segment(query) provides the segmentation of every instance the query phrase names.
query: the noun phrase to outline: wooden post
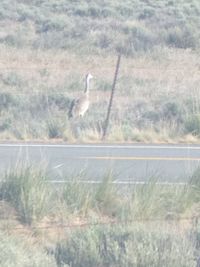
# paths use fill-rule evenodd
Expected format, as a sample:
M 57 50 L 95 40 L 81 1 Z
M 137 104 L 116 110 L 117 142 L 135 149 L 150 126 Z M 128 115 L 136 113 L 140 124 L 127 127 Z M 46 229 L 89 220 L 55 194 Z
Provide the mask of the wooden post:
M 110 99 L 108 107 L 106 119 L 104 123 L 103 131 L 102 140 L 105 140 L 107 134 L 107 130 L 109 123 L 111 110 L 114 96 L 115 88 L 118 74 L 119 70 L 120 63 L 121 57 L 121 55 L 118 55 L 118 58 L 115 71 L 113 83 L 111 93 Z

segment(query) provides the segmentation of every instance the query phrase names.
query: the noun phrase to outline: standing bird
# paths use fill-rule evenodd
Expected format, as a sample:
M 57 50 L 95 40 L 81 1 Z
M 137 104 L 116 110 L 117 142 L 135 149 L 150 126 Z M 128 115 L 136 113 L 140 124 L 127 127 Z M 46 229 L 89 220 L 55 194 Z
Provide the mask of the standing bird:
M 89 99 L 89 83 L 91 78 L 93 78 L 93 77 L 90 73 L 86 75 L 86 84 L 83 96 L 82 96 L 78 98 L 73 100 L 70 106 L 69 112 L 68 113 L 68 117 L 69 119 L 75 117 L 83 117 L 86 111 L 88 110 L 90 102 Z

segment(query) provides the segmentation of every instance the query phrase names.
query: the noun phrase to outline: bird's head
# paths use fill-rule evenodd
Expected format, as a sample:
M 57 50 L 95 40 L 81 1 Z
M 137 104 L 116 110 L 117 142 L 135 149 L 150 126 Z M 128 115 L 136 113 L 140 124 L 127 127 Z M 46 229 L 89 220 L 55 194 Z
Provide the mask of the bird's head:
M 89 80 L 93 78 L 93 77 L 89 72 L 86 76 L 86 79 Z

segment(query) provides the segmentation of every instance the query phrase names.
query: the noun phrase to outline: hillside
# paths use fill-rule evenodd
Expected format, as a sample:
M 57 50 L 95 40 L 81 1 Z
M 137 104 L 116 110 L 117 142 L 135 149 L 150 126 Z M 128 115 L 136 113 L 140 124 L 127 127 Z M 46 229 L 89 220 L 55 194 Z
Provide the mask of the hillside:
M 70 1 L 64 0 L 60 1 L 52 0 L 48 1 L 44 0 L 36 0 L 32 1 L 26 0 L 16 0 L 14 6 L 12 0 L 4 0 L 0 2 L 1 25 L 2 29 L 0 42 L 4 44 L 18 48 L 28 47 L 32 49 L 71 49 L 76 52 L 97 54 L 102 51 L 111 53 L 119 51 L 129 56 L 134 55 L 138 52 L 151 50 L 159 46 L 199 49 L 200 45 L 200 35 L 199 31 L 200 19 L 200 5 L 197 0 L 181 0 L 177 1 L 169 0 L 160 1 L 148 0 L 138 1 L 140 0 L 110 1 L 101 1 L 97 0 L 89 1 Z

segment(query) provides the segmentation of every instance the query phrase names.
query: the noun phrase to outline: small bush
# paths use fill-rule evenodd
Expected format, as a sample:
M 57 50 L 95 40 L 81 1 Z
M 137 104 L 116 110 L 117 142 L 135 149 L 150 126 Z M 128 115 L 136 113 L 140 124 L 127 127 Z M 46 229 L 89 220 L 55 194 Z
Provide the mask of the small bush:
M 9 129 L 11 126 L 11 120 L 7 118 L 1 122 L 0 123 L 0 132 L 2 132 Z
M 0 267 L 28 267 L 26 266 L 33 267 L 57 267 L 54 257 L 46 254 L 46 253 L 42 248 L 32 244 L 28 240 L 21 238 L 19 239 L 15 237 L 12 237 L 4 233 L 0 232 L 0 252 L 1 250 L 0 257 Z
M 55 120 L 49 120 L 47 123 L 47 128 L 48 136 L 50 139 L 57 138 L 61 138 L 63 137 L 64 127 L 63 125 L 59 124 L 59 122 Z
M 69 107 L 71 102 L 69 98 L 62 94 L 58 94 L 56 93 L 54 94 L 50 94 L 46 97 L 48 97 L 48 102 L 49 106 L 54 107 L 56 107 L 61 110 L 68 110 Z
M 145 225 L 141 227 L 129 227 L 126 225 L 121 225 L 123 226 L 100 228 L 100 227 L 81 230 L 76 232 L 72 233 L 70 238 L 65 241 L 58 243 L 55 254 L 58 266 L 64 266 L 64 264 L 70 264 L 71 267 L 84 267 L 105 266 L 110 267 L 133 266 L 152 266 L 175 267 L 195 267 L 195 262 L 193 259 L 194 248 L 192 246 L 192 242 L 185 237 L 181 233 L 174 235 L 172 229 L 169 231 L 165 228 L 161 230 L 157 227 L 153 230 Z
M 15 207 L 19 215 L 20 220 L 24 223 L 29 224 L 42 218 L 47 210 L 49 197 L 49 192 L 47 182 L 46 183 L 47 178 L 46 173 L 40 169 L 32 166 L 17 166 L 15 170 L 9 171 L 6 173 L 2 183 L 0 187 L 0 195 L 1 199 L 7 200 L 9 202 Z
M 97 187 L 95 194 L 95 207 L 100 210 L 103 214 L 114 216 L 116 216 L 117 212 L 120 211 L 120 201 L 116 186 L 112 183 L 113 181 L 113 177 L 112 172 L 108 172 L 110 173 L 106 174 L 102 180 L 102 181 Z
M 67 182 L 63 188 L 61 199 L 65 204 L 68 211 L 73 214 L 79 214 L 85 216 L 89 210 L 92 206 L 92 196 L 93 196 L 91 188 L 86 184 L 85 184 L 78 180 L 78 177 L 76 177 L 71 179 Z
M 194 114 L 196 115 L 190 115 L 185 121 L 185 127 L 186 133 L 190 133 L 194 135 L 199 136 L 200 134 L 200 115 L 198 114 Z
M 193 173 L 190 179 L 190 188 L 191 186 L 190 195 L 190 199 L 193 199 L 193 201 L 198 202 L 200 201 L 200 167 L 198 167 Z
M 185 112 L 182 106 L 178 101 L 168 101 L 162 105 L 161 115 L 160 113 L 161 119 L 162 119 L 166 120 L 170 122 L 171 121 L 176 121 L 177 124 L 182 124 L 184 119 L 185 113 Z
M 55 32 L 63 30 L 65 26 L 65 21 L 62 20 L 58 18 L 54 18 L 56 19 L 49 19 L 43 22 L 43 23 L 38 31 L 38 32 L 42 33 L 40 32 L 57 31 Z
M 184 48 L 182 49 L 191 48 L 196 48 L 196 46 L 198 43 L 194 34 L 194 30 L 185 28 L 183 29 L 178 27 L 174 27 L 176 28 L 171 29 L 168 31 L 167 42 L 168 45 L 173 46 L 179 48 Z
M 12 94 L 8 93 L 0 93 L 0 111 L 4 110 L 2 109 L 7 109 L 12 106 L 14 106 L 18 103 L 17 102 L 15 98 Z
M 5 85 L 10 86 L 14 86 L 12 87 L 16 86 L 21 87 L 19 86 L 24 85 L 21 77 L 14 72 L 12 72 L 7 75 L 3 77 L 2 78 L 3 81 Z
M 155 37 L 153 33 L 148 30 L 147 28 L 143 27 L 135 26 L 133 26 L 129 28 L 128 33 L 129 31 L 129 36 L 127 42 L 127 46 L 130 50 L 131 48 L 133 52 L 142 51 L 146 51 L 152 49 L 154 45 L 155 46 L 157 42 Z
M 154 16 L 155 14 L 155 9 L 153 8 L 145 8 L 141 14 L 140 14 L 138 18 L 141 20 L 149 19 L 150 18 Z
M 105 81 L 101 80 L 97 82 L 96 87 L 97 85 L 97 90 L 106 91 L 110 91 L 112 86 L 112 84 L 108 81 L 107 81 L 103 80 Z
M 21 48 L 25 46 L 25 38 L 21 35 L 23 34 L 17 33 L 13 34 L 9 34 L 5 37 L 0 39 L 0 43 L 4 43 L 5 45 L 14 47 Z

